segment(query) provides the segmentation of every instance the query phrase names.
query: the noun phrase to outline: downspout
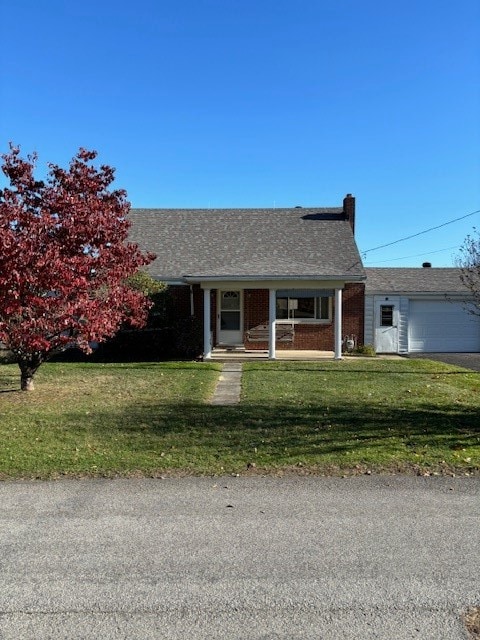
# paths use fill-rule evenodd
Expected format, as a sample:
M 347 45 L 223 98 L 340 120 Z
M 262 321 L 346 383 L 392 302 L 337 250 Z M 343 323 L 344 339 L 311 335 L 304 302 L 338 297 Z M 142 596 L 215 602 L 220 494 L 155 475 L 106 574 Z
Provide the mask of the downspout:
M 190 313 L 191 317 L 194 317 L 194 299 L 193 286 L 191 283 L 190 288 Z

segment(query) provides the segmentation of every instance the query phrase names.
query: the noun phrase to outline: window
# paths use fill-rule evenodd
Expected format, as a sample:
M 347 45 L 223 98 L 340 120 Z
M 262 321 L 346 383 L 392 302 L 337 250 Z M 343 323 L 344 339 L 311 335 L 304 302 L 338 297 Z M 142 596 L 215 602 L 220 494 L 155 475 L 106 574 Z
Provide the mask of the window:
M 284 319 L 293 320 L 316 320 L 329 321 L 331 318 L 331 298 L 327 296 L 319 297 L 301 297 L 297 298 L 289 297 L 278 297 L 276 301 L 276 318 L 280 320 Z
M 385 327 L 393 327 L 393 315 L 394 305 L 380 305 L 380 326 Z
M 240 317 L 241 299 L 240 292 L 236 291 L 223 291 L 221 295 L 220 307 L 220 325 L 222 331 L 240 331 Z
M 222 296 L 221 305 L 223 310 L 240 310 L 240 296 L 239 292 L 235 291 L 226 291 L 222 292 Z

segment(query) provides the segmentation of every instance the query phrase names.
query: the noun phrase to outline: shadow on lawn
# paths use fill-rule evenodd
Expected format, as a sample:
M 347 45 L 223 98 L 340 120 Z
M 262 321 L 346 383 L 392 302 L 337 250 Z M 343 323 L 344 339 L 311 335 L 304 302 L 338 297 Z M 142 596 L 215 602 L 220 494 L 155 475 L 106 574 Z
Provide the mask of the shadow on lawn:
M 437 446 L 454 451 L 473 446 L 480 446 L 480 410 L 453 405 L 441 411 L 435 404 L 423 404 L 414 408 L 393 409 L 371 405 L 356 406 L 352 403 L 340 407 L 304 406 L 285 404 L 263 406 L 242 404 L 232 407 L 213 406 L 200 404 L 185 405 L 165 404 L 154 406 L 133 406 L 121 413 L 101 417 L 94 415 L 94 425 L 85 427 L 101 438 L 103 428 L 114 429 L 135 440 L 135 448 L 140 451 L 152 449 L 152 440 L 164 441 L 177 440 L 181 443 L 183 437 L 188 437 L 189 446 L 195 443 L 214 453 L 229 454 L 252 449 L 252 446 L 259 446 L 273 456 L 283 454 L 287 450 L 293 454 L 307 456 L 351 452 L 371 446 L 378 448 L 391 446 L 393 441 L 408 449 Z M 85 423 L 85 415 L 79 415 L 77 420 Z M 76 416 L 70 415 L 70 420 L 77 421 Z
M 131 371 L 135 373 L 150 372 L 168 373 L 170 371 L 189 371 L 198 369 L 198 363 L 190 361 L 154 362 L 128 363 L 102 363 L 83 361 L 74 363 L 74 375 L 84 375 L 90 373 L 93 369 L 97 373 L 126 374 Z M 49 361 L 40 368 L 35 378 L 35 385 L 41 388 L 41 383 L 52 378 L 60 380 L 63 374 L 61 365 L 68 366 L 71 362 Z M 0 367 L 0 393 L 20 392 L 20 370 L 14 368 L 2 370 Z M 207 363 L 209 368 L 217 371 L 221 371 L 221 364 L 215 363 Z M 66 380 L 72 380 L 70 375 Z
M 0 368 L 0 393 L 20 392 L 20 374 L 19 370 L 15 374 L 8 370 L 4 370 Z
M 267 364 L 267 367 L 257 366 L 249 364 L 248 371 L 259 371 L 270 374 L 284 374 L 286 371 L 316 373 L 338 375 L 356 373 L 363 374 L 404 376 L 404 375 L 435 376 L 451 376 L 468 375 L 474 377 L 480 377 L 480 372 L 466 368 L 460 368 L 457 370 L 452 370 L 452 365 L 445 365 L 446 369 L 431 370 L 419 369 L 392 369 L 380 368 L 376 369 L 372 368 L 340 368 L 323 367 L 313 363 L 313 367 L 303 366 L 295 366 L 289 369 L 289 363 L 280 363 L 286 366 L 278 366 L 277 361 L 274 367 L 268 368 L 268 363 L 262 363 L 263 365 Z

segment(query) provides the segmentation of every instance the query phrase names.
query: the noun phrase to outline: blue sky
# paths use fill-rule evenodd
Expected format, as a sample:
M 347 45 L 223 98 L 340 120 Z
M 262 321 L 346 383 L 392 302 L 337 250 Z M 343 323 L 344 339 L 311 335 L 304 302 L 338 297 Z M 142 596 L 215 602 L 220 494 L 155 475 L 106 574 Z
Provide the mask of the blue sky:
M 0 134 L 2 152 L 12 140 L 25 152 L 38 151 L 41 171 L 49 161 L 65 165 L 81 146 L 99 151 L 101 161 L 117 168 L 116 186 L 125 188 L 134 207 L 210 207 L 339 206 L 347 191 L 357 197 L 357 241 L 362 252 L 465 215 L 480 208 L 480 3 L 476 0 L 406 0 L 401 3 L 367 0 L 169 0 L 112 1 L 3 0 L 0 105 Z M 480 225 L 479 213 L 454 224 L 366 255 L 366 266 L 418 266 L 427 259 L 437 266 L 450 266 L 465 236 Z

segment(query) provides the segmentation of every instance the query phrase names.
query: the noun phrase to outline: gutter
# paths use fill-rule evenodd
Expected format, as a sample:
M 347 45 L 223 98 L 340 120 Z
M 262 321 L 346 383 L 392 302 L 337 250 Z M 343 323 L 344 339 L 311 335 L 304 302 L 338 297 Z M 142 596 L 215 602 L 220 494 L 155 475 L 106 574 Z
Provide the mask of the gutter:
M 369 291 L 365 290 L 365 296 L 400 296 L 412 298 L 438 297 L 441 296 L 447 298 L 460 298 L 458 299 L 474 298 L 474 296 L 467 291 L 463 292 L 453 291 L 405 291 L 377 290 Z
M 314 275 L 304 275 L 300 276 L 284 275 L 262 275 L 240 276 L 228 275 L 216 276 L 184 275 L 184 282 L 191 283 L 228 281 L 239 282 L 264 281 L 314 281 L 344 281 L 349 283 L 358 282 L 365 282 L 366 276 L 337 275 L 333 276 L 328 276 L 316 274 Z

